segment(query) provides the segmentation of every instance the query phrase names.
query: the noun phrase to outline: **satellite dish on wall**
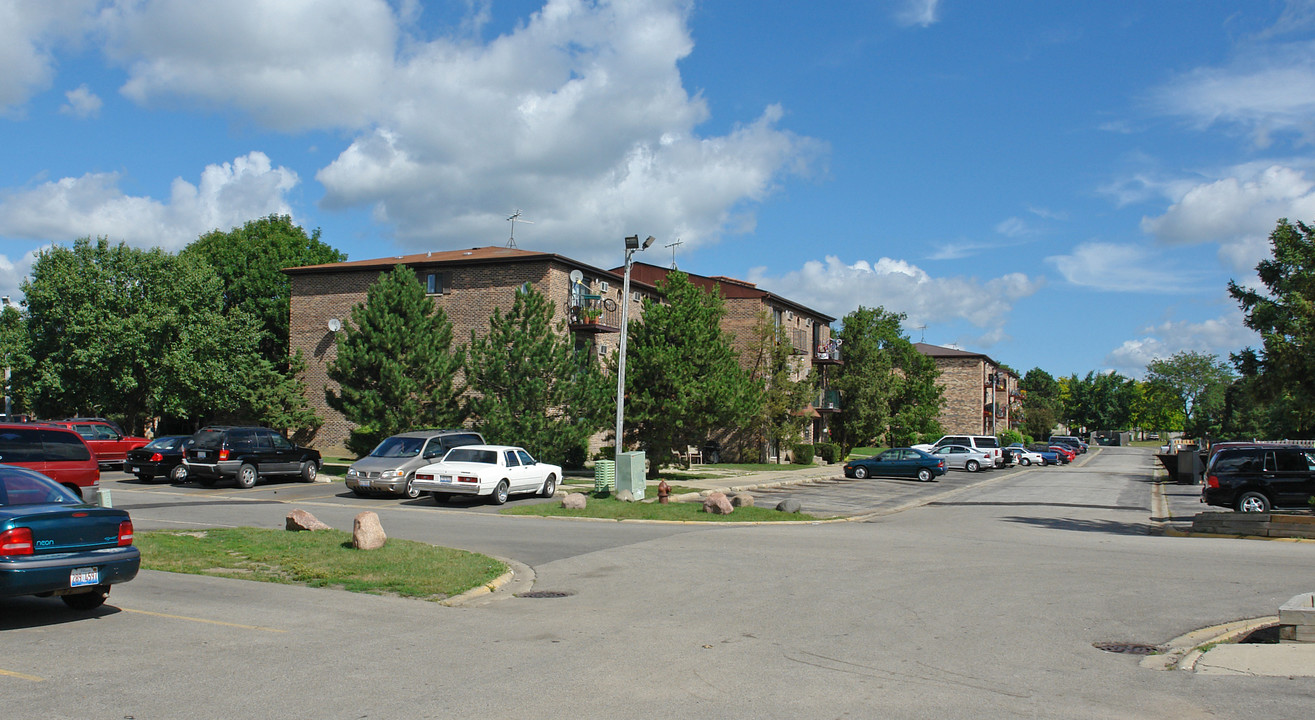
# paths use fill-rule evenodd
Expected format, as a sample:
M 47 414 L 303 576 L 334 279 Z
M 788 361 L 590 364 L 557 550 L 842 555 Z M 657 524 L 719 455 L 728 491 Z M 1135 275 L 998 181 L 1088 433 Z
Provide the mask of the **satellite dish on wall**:
M 573 270 L 569 273 L 569 277 L 572 283 L 580 283 L 583 278 L 583 273 L 577 269 Z
M 336 318 L 330 318 L 327 324 L 329 331 L 334 333 L 338 332 L 342 328 L 342 324 L 340 320 Z

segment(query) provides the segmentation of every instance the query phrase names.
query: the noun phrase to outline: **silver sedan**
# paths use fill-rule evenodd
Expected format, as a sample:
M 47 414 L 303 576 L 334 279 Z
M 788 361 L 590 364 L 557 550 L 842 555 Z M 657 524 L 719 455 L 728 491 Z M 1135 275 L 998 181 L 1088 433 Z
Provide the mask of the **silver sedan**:
M 984 467 L 989 468 L 993 466 L 989 454 L 961 445 L 946 445 L 933 450 L 932 454 L 945 460 L 947 469 L 963 469 L 969 472 L 975 472 Z

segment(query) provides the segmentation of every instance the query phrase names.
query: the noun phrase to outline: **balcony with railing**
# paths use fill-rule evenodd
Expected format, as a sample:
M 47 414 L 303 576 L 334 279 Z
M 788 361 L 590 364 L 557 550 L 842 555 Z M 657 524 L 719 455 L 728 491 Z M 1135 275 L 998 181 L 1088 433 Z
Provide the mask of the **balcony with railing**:
M 573 332 L 590 334 L 605 333 L 620 333 L 621 313 L 615 300 L 591 294 L 577 294 L 567 304 L 567 317 L 569 329 Z
M 834 390 L 821 390 L 818 395 L 814 404 L 814 409 L 820 413 L 832 413 L 841 411 L 840 395 L 838 391 Z
M 821 344 L 817 346 L 812 354 L 814 365 L 838 365 L 843 364 L 840 347 L 842 342 L 838 339 L 833 338 L 829 341 Z

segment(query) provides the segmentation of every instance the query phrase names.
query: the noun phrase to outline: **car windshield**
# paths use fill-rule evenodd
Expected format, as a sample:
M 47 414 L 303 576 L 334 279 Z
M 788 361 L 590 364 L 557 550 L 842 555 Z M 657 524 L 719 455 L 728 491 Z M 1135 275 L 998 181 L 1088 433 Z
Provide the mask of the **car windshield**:
M 425 438 L 419 437 L 406 437 L 394 436 L 384 440 L 370 453 L 370 457 L 395 458 L 407 458 L 416 457 L 424 446 Z
M 187 438 L 187 436 L 168 436 L 157 438 L 148 443 L 145 447 L 146 449 L 161 450 L 173 449 L 177 447 L 180 442 Z
M 443 460 L 445 462 L 460 462 L 497 465 L 497 454 L 494 450 L 463 448 L 455 448 L 447 453 Z

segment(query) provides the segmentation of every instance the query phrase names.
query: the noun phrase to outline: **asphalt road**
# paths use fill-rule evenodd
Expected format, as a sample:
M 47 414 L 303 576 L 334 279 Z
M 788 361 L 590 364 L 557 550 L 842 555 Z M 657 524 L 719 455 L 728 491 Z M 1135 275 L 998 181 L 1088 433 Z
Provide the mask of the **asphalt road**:
M 473 609 L 323 590 L 147 572 L 113 591 L 106 609 L 89 617 L 72 616 L 56 599 L 0 600 L 0 689 L 10 714 L 48 718 L 446 718 L 455 716 L 614 718 L 937 718 L 1029 717 L 1118 718 L 1295 718 L 1309 715 L 1309 679 L 1210 676 L 1142 669 L 1134 657 L 1097 651 L 1092 643 L 1110 641 L 1158 644 L 1197 627 L 1272 613 L 1291 596 L 1311 590 L 1315 545 L 1150 536 L 1150 452 L 1104 447 L 1082 467 L 983 476 L 989 481 L 943 494 L 925 506 L 848 523 L 716 527 L 504 518 L 477 509 L 341 499 L 323 486 L 271 486 L 254 490 L 118 486 L 113 496 L 142 529 L 212 523 L 281 526 L 289 498 L 339 528 L 372 502 L 390 534 L 516 558 L 534 566 L 537 589 L 561 592 L 555 600 L 510 597 Z

